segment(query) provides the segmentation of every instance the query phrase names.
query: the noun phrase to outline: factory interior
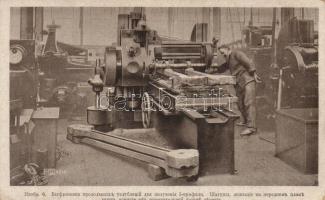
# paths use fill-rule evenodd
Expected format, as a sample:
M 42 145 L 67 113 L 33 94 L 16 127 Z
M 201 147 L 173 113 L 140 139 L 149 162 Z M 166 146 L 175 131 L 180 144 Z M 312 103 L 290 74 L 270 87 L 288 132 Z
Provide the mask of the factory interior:
M 183 185 L 200 186 L 204 185 L 219 186 L 318 186 L 318 8 L 248 8 L 204 7 L 200 8 L 164 7 L 11 7 L 10 15 L 10 185 L 85 186 L 166 186 Z M 207 73 L 230 63 L 219 52 L 220 46 L 225 46 L 233 52 L 240 51 L 251 60 L 261 81 L 256 83 L 256 133 L 249 135 L 240 135 L 245 127 L 238 124 L 243 118 L 238 106 L 237 84 L 239 79 L 227 70 L 219 73 Z

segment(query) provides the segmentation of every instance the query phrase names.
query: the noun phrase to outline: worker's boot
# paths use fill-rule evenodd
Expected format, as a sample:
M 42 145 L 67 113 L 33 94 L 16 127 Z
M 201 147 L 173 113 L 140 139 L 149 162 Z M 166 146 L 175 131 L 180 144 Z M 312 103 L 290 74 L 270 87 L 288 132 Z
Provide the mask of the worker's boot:
M 242 136 L 248 136 L 256 133 L 256 129 L 254 128 L 247 128 L 243 130 L 240 134 Z

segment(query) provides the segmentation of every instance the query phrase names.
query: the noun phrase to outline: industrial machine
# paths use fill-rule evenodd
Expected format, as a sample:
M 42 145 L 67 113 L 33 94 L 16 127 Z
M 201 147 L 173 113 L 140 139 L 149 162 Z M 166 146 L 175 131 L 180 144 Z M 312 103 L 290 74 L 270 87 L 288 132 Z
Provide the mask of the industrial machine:
M 35 40 L 11 40 L 10 43 L 10 100 L 14 101 L 20 98 L 22 105 L 20 106 L 27 108 L 32 108 L 36 106 L 37 91 L 38 79 L 38 70 L 36 61 L 35 56 Z
M 190 177 L 196 179 L 200 176 L 209 174 L 234 173 L 234 122 L 239 116 L 232 111 L 233 103 L 237 102 L 237 97 L 229 93 L 224 86 L 236 84 L 235 77 L 226 75 L 213 75 L 205 73 L 207 69 L 217 67 L 224 63 L 219 59 L 215 43 L 174 41 L 168 40 L 159 36 L 157 32 L 148 28 L 145 19 L 145 15 L 141 12 L 133 12 L 129 15 L 118 15 L 118 38 L 117 45 L 107 47 L 105 51 L 105 63 L 96 67 L 95 77 L 88 81 L 96 95 L 95 105 L 87 109 L 87 121 L 89 125 L 70 125 L 67 130 L 67 138 L 76 143 L 85 143 L 140 160 L 150 164 L 149 174 L 153 171 L 164 173 L 172 177 Z M 166 144 L 155 144 L 135 139 L 134 135 L 141 135 L 145 137 L 157 135 L 165 140 Z
M 247 26 L 243 31 L 243 33 L 245 41 L 246 44 L 251 47 L 270 47 L 271 45 L 272 27 L 273 26 Z
M 314 20 L 302 20 L 295 17 L 286 21 L 279 31 L 277 41 L 275 41 L 275 27 L 259 27 L 247 30 L 245 31 L 249 43 L 248 52 L 254 55 L 254 60 L 257 67 L 257 71 L 261 76 L 264 81 L 260 89 L 265 91 L 257 91 L 258 94 L 264 94 L 265 98 L 269 99 L 268 102 L 275 108 L 303 108 L 318 107 L 318 36 L 314 29 Z M 269 38 L 273 38 L 272 45 L 268 42 Z
M 60 42 L 56 38 L 56 30 L 61 27 L 53 22 L 48 26 L 47 37 L 45 44 L 42 48 L 40 55 L 37 57 L 40 69 L 42 71 L 43 75 L 40 81 L 40 94 L 41 104 L 45 106 L 58 106 L 65 112 L 60 112 L 64 117 L 72 113 L 76 114 L 78 109 L 82 108 L 85 103 L 84 93 L 82 95 L 78 89 L 78 83 L 86 80 L 94 72 L 94 65 L 86 61 L 86 54 L 87 50 L 82 48 Z
M 258 84 L 256 92 L 257 97 L 257 120 L 258 128 L 263 130 L 260 135 L 260 138 L 275 144 L 276 149 L 275 154 L 280 159 L 304 173 L 318 173 L 318 35 L 314 28 L 314 21 L 310 20 L 293 18 L 282 18 L 281 28 L 277 31 L 276 8 L 274 8 L 272 26 L 262 26 L 258 27 L 250 25 L 243 30 L 246 46 L 244 50 L 254 61 L 258 75 L 262 78 L 263 82 Z
M 314 20 L 305 20 L 294 18 L 285 20 L 277 31 L 276 8 L 273 12 L 273 19 L 272 26 L 256 26 L 250 25 L 243 30 L 244 37 L 246 46 L 243 50 L 251 57 L 255 64 L 257 71 L 263 82 L 257 84 L 256 92 L 257 94 L 257 120 L 260 128 L 268 131 L 274 129 L 274 124 L 275 110 L 283 108 L 307 108 L 318 107 L 318 39 L 317 33 L 314 29 Z
M 314 20 L 299 20 L 296 18 L 291 18 L 285 26 L 283 26 L 279 34 L 279 38 L 278 53 L 277 59 L 278 64 L 280 67 L 280 77 L 278 97 L 278 108 L 318 108 L 318 46 L 317 35 L 314 31 Z
M 24 126 L 24 121 L 28 122 L 31 116 L 33 108 L 36 107 L 37 89 L 37 71 L 35 59 L 35 40 L 11 40 L 10 43 L 10 130 L 10 172 L 11 182 L 15 183 L 24 175 L 21 172 L 22 167 L 29 161 L 31 151 L 29 147 L 30 139 Z
M 291 18 L 288 22 L 281 30 L 279 34 L 279 39 L 278 54 L 283 56 L 277 56 L 280 69 L 279 76 L 277 107 L 276 115 L 275 119 L 276 123 L 276 156 L 288 164 L 294 167 L 304 173 L 313 174 L 318 174 L 318 120 L 319 116 L 318 111 L 318 36 L 314 30 L 314 20 L 299 20 L 296 18 Z
M 32 184 L 37 185 L 44 184 L 45 180 L 39 174 L 41 169 L 37 161 L 36 155 L 38 149 L 33 149 L 33 137 L 32 133 L 35 126 L 32 120 L 36 109 L 38 105 L 39 93 L 39 82 L 40 72 L 36 60 L 37 50 L 35 40 L 10 40 L 10 91 L 10 126 L 9 130 L 10 134 L 10 184 L 15 185 L 23 184 L 28 185 Z

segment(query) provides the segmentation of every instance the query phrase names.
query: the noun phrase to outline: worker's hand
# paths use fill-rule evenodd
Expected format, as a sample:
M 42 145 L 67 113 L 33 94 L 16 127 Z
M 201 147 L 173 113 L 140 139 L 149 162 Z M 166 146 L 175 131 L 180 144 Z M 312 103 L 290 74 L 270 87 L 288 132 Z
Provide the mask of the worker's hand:
M 210 74 L 211 74 L 215 71 L 214 70 L 213 68 L 209 68 L 205 70 L 205 73 Z
M 257 84 L 258 83 L 262 83 L 262 79 L 258 76 L 256 72 L 254 74 L 254 78 Z

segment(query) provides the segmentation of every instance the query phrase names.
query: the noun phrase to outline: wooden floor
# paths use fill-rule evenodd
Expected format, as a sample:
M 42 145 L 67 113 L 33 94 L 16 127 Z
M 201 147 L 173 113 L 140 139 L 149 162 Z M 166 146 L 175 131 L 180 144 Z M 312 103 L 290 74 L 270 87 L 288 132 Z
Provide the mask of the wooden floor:
M 60 152 L 60 156 L 57 162 L 57 174 L 49 177 L 49 185 L 87 185 L 91 186 L 96 185 L 105 186 L 112 185 L 116 186 L 123 185 L 137 186 L 146 185 L 233 185 L 281 186 L 286 185 L 306 185 L 311 186 L 317 184 L 317 175 L 304 175 L 283 162 L 274 156 L 275 148 L 274 144 L 260 138 L 258 134 L 248 137 L 239 137 L 239 128 L 236 128 L 235 137 L 235 166 L 238 172 L 236 175 L 219 175 L 200 177 L 197 182 L 188 182 L 184 179 L 169 178 L 161 181 L 152 181 L 147 175 L 145 163 L 118 155 L 111 152 L 105 151 L 83 144 L 74 144 L 66 139 L 66 128 L 68 124 L 77 123 L 83 123 L 61 119 L 59 122 L 58 145 L 58 152 Z

